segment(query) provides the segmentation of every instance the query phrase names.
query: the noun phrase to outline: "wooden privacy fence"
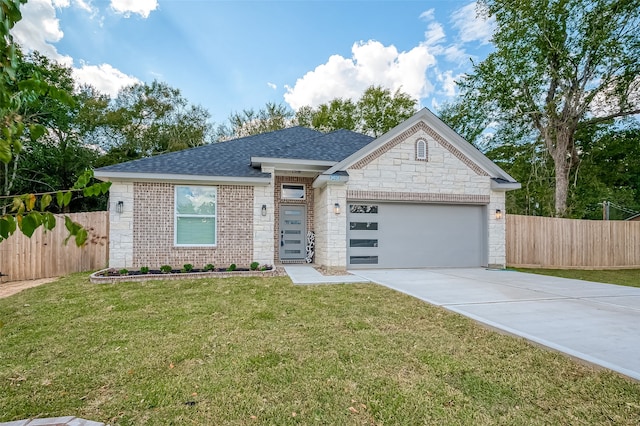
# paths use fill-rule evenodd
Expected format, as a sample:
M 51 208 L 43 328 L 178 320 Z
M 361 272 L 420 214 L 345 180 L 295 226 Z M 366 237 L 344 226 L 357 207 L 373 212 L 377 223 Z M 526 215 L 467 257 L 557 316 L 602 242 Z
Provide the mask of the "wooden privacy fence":
M 564 268 L 589 269 L 640 268 L 640 222 L 617 221 L 580 220 L 514 215 L 506 215 L 506 241 L 507 265 L 515 267 Z
M 56 227 L 51 231 L 44 232 L 41 226 L 29 239 L 18 231 L 6 240 L 0 242 L 0 272 L 6 276 L 1 277 L 0 282 L 35 279 L 60 276 L 72 273 L 105 268 L 108 262 L 108 237 L 109 231 L 108 212 L 91 212 L 89 213 L 76 213 L 67 215 L 74 221 L 83 225 L 89 234 L 88 243 L 82 247 L 77 247 L 71 238 L 65 246 L 64 241 L 68 234 L 65 224 L 64 215 L 56 215 Z

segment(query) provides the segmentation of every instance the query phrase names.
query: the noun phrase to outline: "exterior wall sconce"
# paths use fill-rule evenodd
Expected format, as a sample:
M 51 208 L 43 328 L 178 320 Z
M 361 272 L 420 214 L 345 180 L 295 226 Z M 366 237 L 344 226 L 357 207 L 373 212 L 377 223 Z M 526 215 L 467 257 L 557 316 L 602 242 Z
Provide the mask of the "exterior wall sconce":
M 267 212 L 267 208 L 266 204 L 263 204 L 261 208 L 261 214 L 262 216 L 266 216 Z
M 340 207 L 339 203 L 335 203 L 334 206 L 334 213 L 337 215 L 341 214 L 340 213 Z
M 122 201 L 118 201 L 116 205 L 116 212 L 122 214 L 124 210 L 124 202 Z
M 495 213 L 495 217 L 497 220 L 502 219 L 502 211 L 500 209 L 496 209 Z

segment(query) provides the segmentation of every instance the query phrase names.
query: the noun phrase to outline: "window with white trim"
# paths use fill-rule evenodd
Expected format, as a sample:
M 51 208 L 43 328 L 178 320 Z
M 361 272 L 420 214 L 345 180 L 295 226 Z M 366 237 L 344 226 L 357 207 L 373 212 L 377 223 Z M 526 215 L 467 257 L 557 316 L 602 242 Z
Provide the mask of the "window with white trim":
M 283 183 L 281 189 L 281 199 L 286 199 L 305 200 L 305 184 L 295 184 Z
M 428 152 L 427 143 L 425 140 L 419 139 L 416 143 L 416 160 L 425 161 L 429 160 L 428 159 Z
M 174 242 L 175 246 L 215 246 L 217 238 L 217 222 L 216 218 L 217 208 L 217 187 L 207 186 L 175 186 L 174 238 Z

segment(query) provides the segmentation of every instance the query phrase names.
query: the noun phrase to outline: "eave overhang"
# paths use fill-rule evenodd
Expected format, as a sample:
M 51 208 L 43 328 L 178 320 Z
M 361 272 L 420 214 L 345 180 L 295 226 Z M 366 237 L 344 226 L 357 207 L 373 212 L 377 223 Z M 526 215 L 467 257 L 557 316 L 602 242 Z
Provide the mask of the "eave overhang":
M 96 170 L 93 175 L 98 179 L 104 181 L 124 181 L 147 182 L 183 183 L 198 184 L 227 184 L 250 185 L 269 185 L 271 182 L 271 176 L 261 177 L 216 176 L 193 175 L 183 174 L 163 174 L 147 173 L 103 171 Z
M 334 161 L 314 160 L 302 159 L 275 158 L 269 157 L 251 157 L 251 166 L 255 168 L 271 168 L 282 171 L 293 171 L 308 172 L 321 173 L 337 163 Z

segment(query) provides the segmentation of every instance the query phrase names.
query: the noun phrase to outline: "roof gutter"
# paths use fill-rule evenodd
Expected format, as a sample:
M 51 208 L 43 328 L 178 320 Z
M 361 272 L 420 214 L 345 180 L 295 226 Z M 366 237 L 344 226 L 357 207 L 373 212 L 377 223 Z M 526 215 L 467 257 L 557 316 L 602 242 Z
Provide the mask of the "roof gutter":
M 496 191 L 509 191 L 519 189 L 521 188 L 521 184 L 518 182 L 498 182 L 494 179 L 491 179 L 491 190 Z
M 175 174 L 140 173 L 132 172 L 114 172 L 95 170 L 94 177 L 103 181 L 118 181 L 155 182 L 181 183 L 204 184 L 228 184 L 251 185 L 269 185 L 271 182 L 271 177 L 248 177 L 226 176 L 209 176 L 197 175 Z

